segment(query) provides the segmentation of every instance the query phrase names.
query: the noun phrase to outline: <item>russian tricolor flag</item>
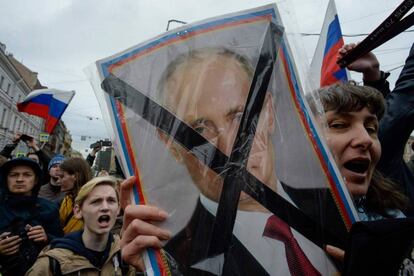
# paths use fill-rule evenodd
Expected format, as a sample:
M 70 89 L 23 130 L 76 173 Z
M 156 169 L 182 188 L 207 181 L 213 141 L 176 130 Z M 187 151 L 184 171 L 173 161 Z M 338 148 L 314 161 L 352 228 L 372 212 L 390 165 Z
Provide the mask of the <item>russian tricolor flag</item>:
M 25 112 L 37 116 L 41 117 L 45 119 L 45 131 L 51 134 L 54 129 L 67 107 L 75 94 L 75 91 L 65 91 L 54 89 L 38 89 L 40 90 L 35 90 L 28 94 L 26 98 L 22 102 L 17 104 L 17 107 L 20 112 Z
M 341 81 L 347 81 L 349 78 L 349 74 L 346 69 L 342 69 L 336 64 L 338 51 L 344 44 L 341 30 L 336 8 L 334 0 L 330 0 L 327 9 L 323 25 L 319 39 L 311 65 L 311 71 L 315 79 L 318 80 L 321 87 Z

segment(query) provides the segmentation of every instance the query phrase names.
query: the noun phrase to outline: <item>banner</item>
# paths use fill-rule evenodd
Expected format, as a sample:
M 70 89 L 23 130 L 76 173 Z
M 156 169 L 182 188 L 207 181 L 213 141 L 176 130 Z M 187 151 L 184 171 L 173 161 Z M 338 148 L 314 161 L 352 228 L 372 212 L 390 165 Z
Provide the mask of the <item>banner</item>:
M 324 245 L 344 246 L 347 231 L 352 223 L 357 220 L 357 214 L 349 194 L 321 136 L 307 103 L 280 17 L 275 4 L 258 8 L 208 19 L 173 30 L 107 58 L 97 61 L 100 82 L 96 92 L 104 114 L 109 114 L 108 119 L 117 153 L 124 171 L 138 179 L 132 196 L 136 204 L 151 204 L 166 210 L 171 216 L 160 226 L 170 230 L 175 236 L 165 244 L 164 251 L 148 250 L 146 257 L 147 274 L 155 275 L 169 275 L 172 262 L 184 276 L 206 272 L 218 275 L 231 273 L 241 275 L 284 275 L 295 273 L 310 275 L 334 275 L 337 271 L 336 264 L 324 253 Z

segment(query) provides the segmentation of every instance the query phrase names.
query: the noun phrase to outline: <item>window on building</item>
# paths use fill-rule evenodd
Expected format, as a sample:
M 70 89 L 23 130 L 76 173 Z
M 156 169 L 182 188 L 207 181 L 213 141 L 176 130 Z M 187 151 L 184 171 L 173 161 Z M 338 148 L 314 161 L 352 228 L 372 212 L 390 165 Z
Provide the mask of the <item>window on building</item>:
M 7 109 L 5 108 L 3 108 L 3 111 L 1 119 L 1 125 L 2 127 L 6 127 L 6 121 Z
M 1 76 L 0 79 L 0 89 L 2 89 L 4 80 L 4 76 Z
M 23 120 L 19 119 L 18 127 L 18 131 L 22 131 L 21 127 L 22 123 L 22 121 Z
M 12 127 L 13 131 L 16 131 L 17 121 L 17 116 L 15 116 L 13 122 L 13 129 Z
M 7 95 L 9 93 L 11 85 L 12 84 L 8 83 L 6 91 Z

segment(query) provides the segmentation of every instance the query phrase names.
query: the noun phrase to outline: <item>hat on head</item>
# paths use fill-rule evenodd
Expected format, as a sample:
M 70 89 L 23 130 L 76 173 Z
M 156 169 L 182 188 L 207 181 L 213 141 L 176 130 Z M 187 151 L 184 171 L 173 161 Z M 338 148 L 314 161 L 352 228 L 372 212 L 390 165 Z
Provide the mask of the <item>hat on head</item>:
M 66 158 L 62 155 L 58 154 L 59 155 L 54 156 L 50 161 L 48 165 L 48 170 L 49 170 L 55 165 L 61 164 L 65 159 Z

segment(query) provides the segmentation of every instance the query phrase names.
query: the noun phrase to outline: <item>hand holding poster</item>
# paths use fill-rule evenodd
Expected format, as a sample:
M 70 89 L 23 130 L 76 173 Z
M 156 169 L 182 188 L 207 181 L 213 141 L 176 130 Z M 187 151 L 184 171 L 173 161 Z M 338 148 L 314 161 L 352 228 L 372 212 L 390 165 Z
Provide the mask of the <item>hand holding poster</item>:
M 350 224 L 356 220 L 356 212 L 344 185 L 321 138 L 304 96 L 289 46 L 276 7 L 270 5 L 255 9 L 198 22 L 167 33 L 113 56 L 97 62 L 105 101 L 102 108 L 109 113 L 117 152 L 127 173 L 138 177 L 133 196 L 135 204 L 151 204 L 166 210 L 170 217 L 160 226 L 170 230 L 174 236 L 164 245 L 164 255 L 150 250 L 146 270 L 160 276 L 167 272 L 164 256 L 168 256 L 168 263 L 176 263 L 180 272 L 186 275 L 202 273 L 252 275 L 331 275 L 337 272 L 335 265 L 325 254 L 323 248 L 326 243 L 340 245 Z

